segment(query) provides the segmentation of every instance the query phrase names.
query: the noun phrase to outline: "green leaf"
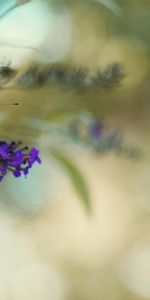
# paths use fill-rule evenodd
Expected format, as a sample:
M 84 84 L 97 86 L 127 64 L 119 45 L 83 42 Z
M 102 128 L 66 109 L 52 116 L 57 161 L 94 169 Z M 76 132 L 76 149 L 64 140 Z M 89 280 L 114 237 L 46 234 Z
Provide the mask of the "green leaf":
M 91 204 L 89 191 L 85 181 L 82 175 L 76 166 L 67 158 L 61 153 L 57 151 L 53 150 L 51 153 L 54 158 L 65 168 L 68 174 L 73 185 L 80 197 L 80 198 L 87 209 L 89 212 L 91 209 Z

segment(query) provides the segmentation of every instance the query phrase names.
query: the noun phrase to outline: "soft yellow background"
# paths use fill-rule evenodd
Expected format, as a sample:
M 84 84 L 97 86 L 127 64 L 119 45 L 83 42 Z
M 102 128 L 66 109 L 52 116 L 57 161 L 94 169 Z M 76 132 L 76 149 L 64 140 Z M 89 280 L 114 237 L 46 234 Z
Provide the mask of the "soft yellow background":
M 149 59 L 150 39 L 149 35 L 150 15 L 150 5 L 149 0 L 117 0 L 122 8 L 121 15 L 116 15 L 98 3 L 87 1 L 70 1 L 66 2 L 74 23 L 74 31 L 72 47 L 63 63 L 78 67 L 82 66 L 87 67 L 94 73 L 97 69 L 115 61 L 123 63 L 126 76 L 121 86 L 112 91 L 66 89 L 55 84 L 40 88 L 28 89 L 0 89 L 0 103 L 20 102 L 20 106 L 14 107 L 2 107 L 0 111 L 9 113 L 9 120 L 1 125 L 1 138 L 18 138 L 29 144 L 35 143 L 48 144 L 48 134 L 41 135 L 30 129 L 12 126 L 16 121 L 17 116 L 29 116 L 48 120 L 50 113 L 58 108 L 84 108 L 89 110 L 97 117 L 105 121 L 109 126 L 122 129 L 126 143 L 141 148 L 143 155 L 139 160 L 133 160 L 113 154 L 107 154 L 99 157 L 89 154 L 82 150 L 71 148 L 69 153 L 81 170 L 87 181 L 91 193 L 93 209 L 92 215 L 88 216 L 73 189 L 69 180 L 61 168 L 48 158 L 47 147 L 43 151 L 43 166 L 35 166 L 27 182 L 17 180 L 10 176 L 1 183 L 0 198 L 1 202 L 0 223 L 0 300 L 64 300 L 98 300 L 102 299 L 117 300 L 142 300 L 150 298 L 150 240 L 149 236 L 150 226 L 150 156 L 149 152 L 150 112 L 149 98 L 150 92 L 149 84 L 150 66 Z M 25 66 L 17 71 L 22 72 L 33 63 L 25 61 Z

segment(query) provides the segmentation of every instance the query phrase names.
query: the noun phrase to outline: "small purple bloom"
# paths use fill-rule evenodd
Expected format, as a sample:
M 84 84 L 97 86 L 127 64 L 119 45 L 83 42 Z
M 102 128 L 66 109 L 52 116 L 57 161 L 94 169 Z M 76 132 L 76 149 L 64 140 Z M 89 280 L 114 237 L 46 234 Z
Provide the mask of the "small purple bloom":
M 97 122 L 96 122 L 93 124 L 92 125 L 90 129 L 90 131 L 91 137 L 97 140 L 99 140 L 100 137 L 103 129 L 103 125 L 101 123 Z
M 19 148 L 21 143 L 22 142 L 17 142 L 11 141 L 13 142 L 8 143 L 4 141 L 0 141 L 0 181 L 4 178 L 8 171 L 12 172 L 15 177 L 19 177 L 23 174 L 26 176 L 28 174 L 29 170 L 33 165 L 36 162 L 41 163 L 41 160 L 39 156 L 39 150 L 34 147 L 29 151 L 27 151 L 29 147 Z
M 29 161 L 29 166 L 33 167 L 32 166 L 35 161 L 37 161 L 39 163 L 41 163 L 41 160 L 38 155 L 39 154 L 39 150 L 38 150 L 35 148 L 33 146 L 29 153 L 30 156 Z
M 16 177 L 20 177 L 21 175 L 21 171 L 16 169 L 13 173 L 14 176 Z

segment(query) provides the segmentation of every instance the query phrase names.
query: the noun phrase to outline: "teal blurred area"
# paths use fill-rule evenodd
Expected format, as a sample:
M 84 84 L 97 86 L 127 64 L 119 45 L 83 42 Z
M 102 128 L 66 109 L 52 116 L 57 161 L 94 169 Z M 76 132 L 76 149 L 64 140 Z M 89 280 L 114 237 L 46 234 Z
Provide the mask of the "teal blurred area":
M 0 7 L 0 18 L 1 18 L 7 14 L 7 12 L 9 12 L 13 6 L 14 7 L 16 4 L 16 0 L 6 0 L 8 1 L 1 0 Z

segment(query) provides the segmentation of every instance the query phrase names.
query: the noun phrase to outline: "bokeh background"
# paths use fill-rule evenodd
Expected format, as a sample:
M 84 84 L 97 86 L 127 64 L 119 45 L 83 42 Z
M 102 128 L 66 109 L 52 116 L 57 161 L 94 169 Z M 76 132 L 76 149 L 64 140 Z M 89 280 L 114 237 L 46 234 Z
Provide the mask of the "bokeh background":
M 112 7 L 112 2 L 107 1 L 107 6 L 100 1 L 72 1 L 59 2 L 55 1 L 59 8 L 57 13 L 61 17 L 65 10 L 65 16 L 62 23 L 67 25 L 62 32 L 60 26 L 56 26 L 54 17 L 54 31 L 50 31 L 48 40 L 41 47 L 41 56 L 35 59 L 32 53 L 18 62 L 14 49 L 10 47 L 12 56 L 4 55 L 4 47 L 0 45 L 0 53 L 1 61 L 11 59 L 18 76 L 35 64 L 44 68 L 47 64 L 51 65 L 54 59 L 58 65 L 79 68 L 84 67 L 89 69 L 91 74 L 113 62 L 118 62 L 123 65 L 125 76 L 120 85 L 111 90 L 64 87 L 56 82 L 41 87 L 27 88 L 12 86 L 2 86 L 0 93 L 0 103 L 8 103 L 19 102 L 19 106 L 1 106 L 1 133 L 2 139 L 20 139 L 25 143 L 31 145 L 36 144 L 40 148 L 43 162 L 41 166 L 35 166 L 27 178 L 16 179 L 10 175 L 1 183 L 0 202 L 0 300 L 41 300 L 98 300 L 102 299 L 117 300 L 139 300 L 150 299 L 150 155 L 149 151 L 150 143 L 149 137 L 150 129 L 150 106 L 149 102 L 150 92 L 149 82 L 150 74 L 150 4 L 149 0 L 116 0 Z M 55 111 L 71 111 L 70 119 L 75 111 L 88 111 L 96 118 L 111 128 L 117 128 L 121 129 L 125 143 L 140 149 L 142 154 L 139 158 L 131 158 L 111 152 L 101 154 L 90 152 L 71 142 L 65 151 L 66 154 L 80 170 L 86 181 L 90 192 L 92 208 L 92 212 L 88 214 L 81 200 L 62 167 L 51 157 L 49 148 L 52 143 L 57 143 L 58 150 L 64 150 L 65 139 L 57 134 L 23 125 L 20 120 L 26 117 L 41 119 L 48 122 L 55 118 Z M 68 25 L 70 29 L 65 51 L 61 55 L 62 41 L 68 33 Z M 62 124 L 62 117 L 57 119 L 57 124 Z M 50 0 L 48 4 L 51 12 L 52 3 Z M 60 50 L 55 58 L 56 48 Z

